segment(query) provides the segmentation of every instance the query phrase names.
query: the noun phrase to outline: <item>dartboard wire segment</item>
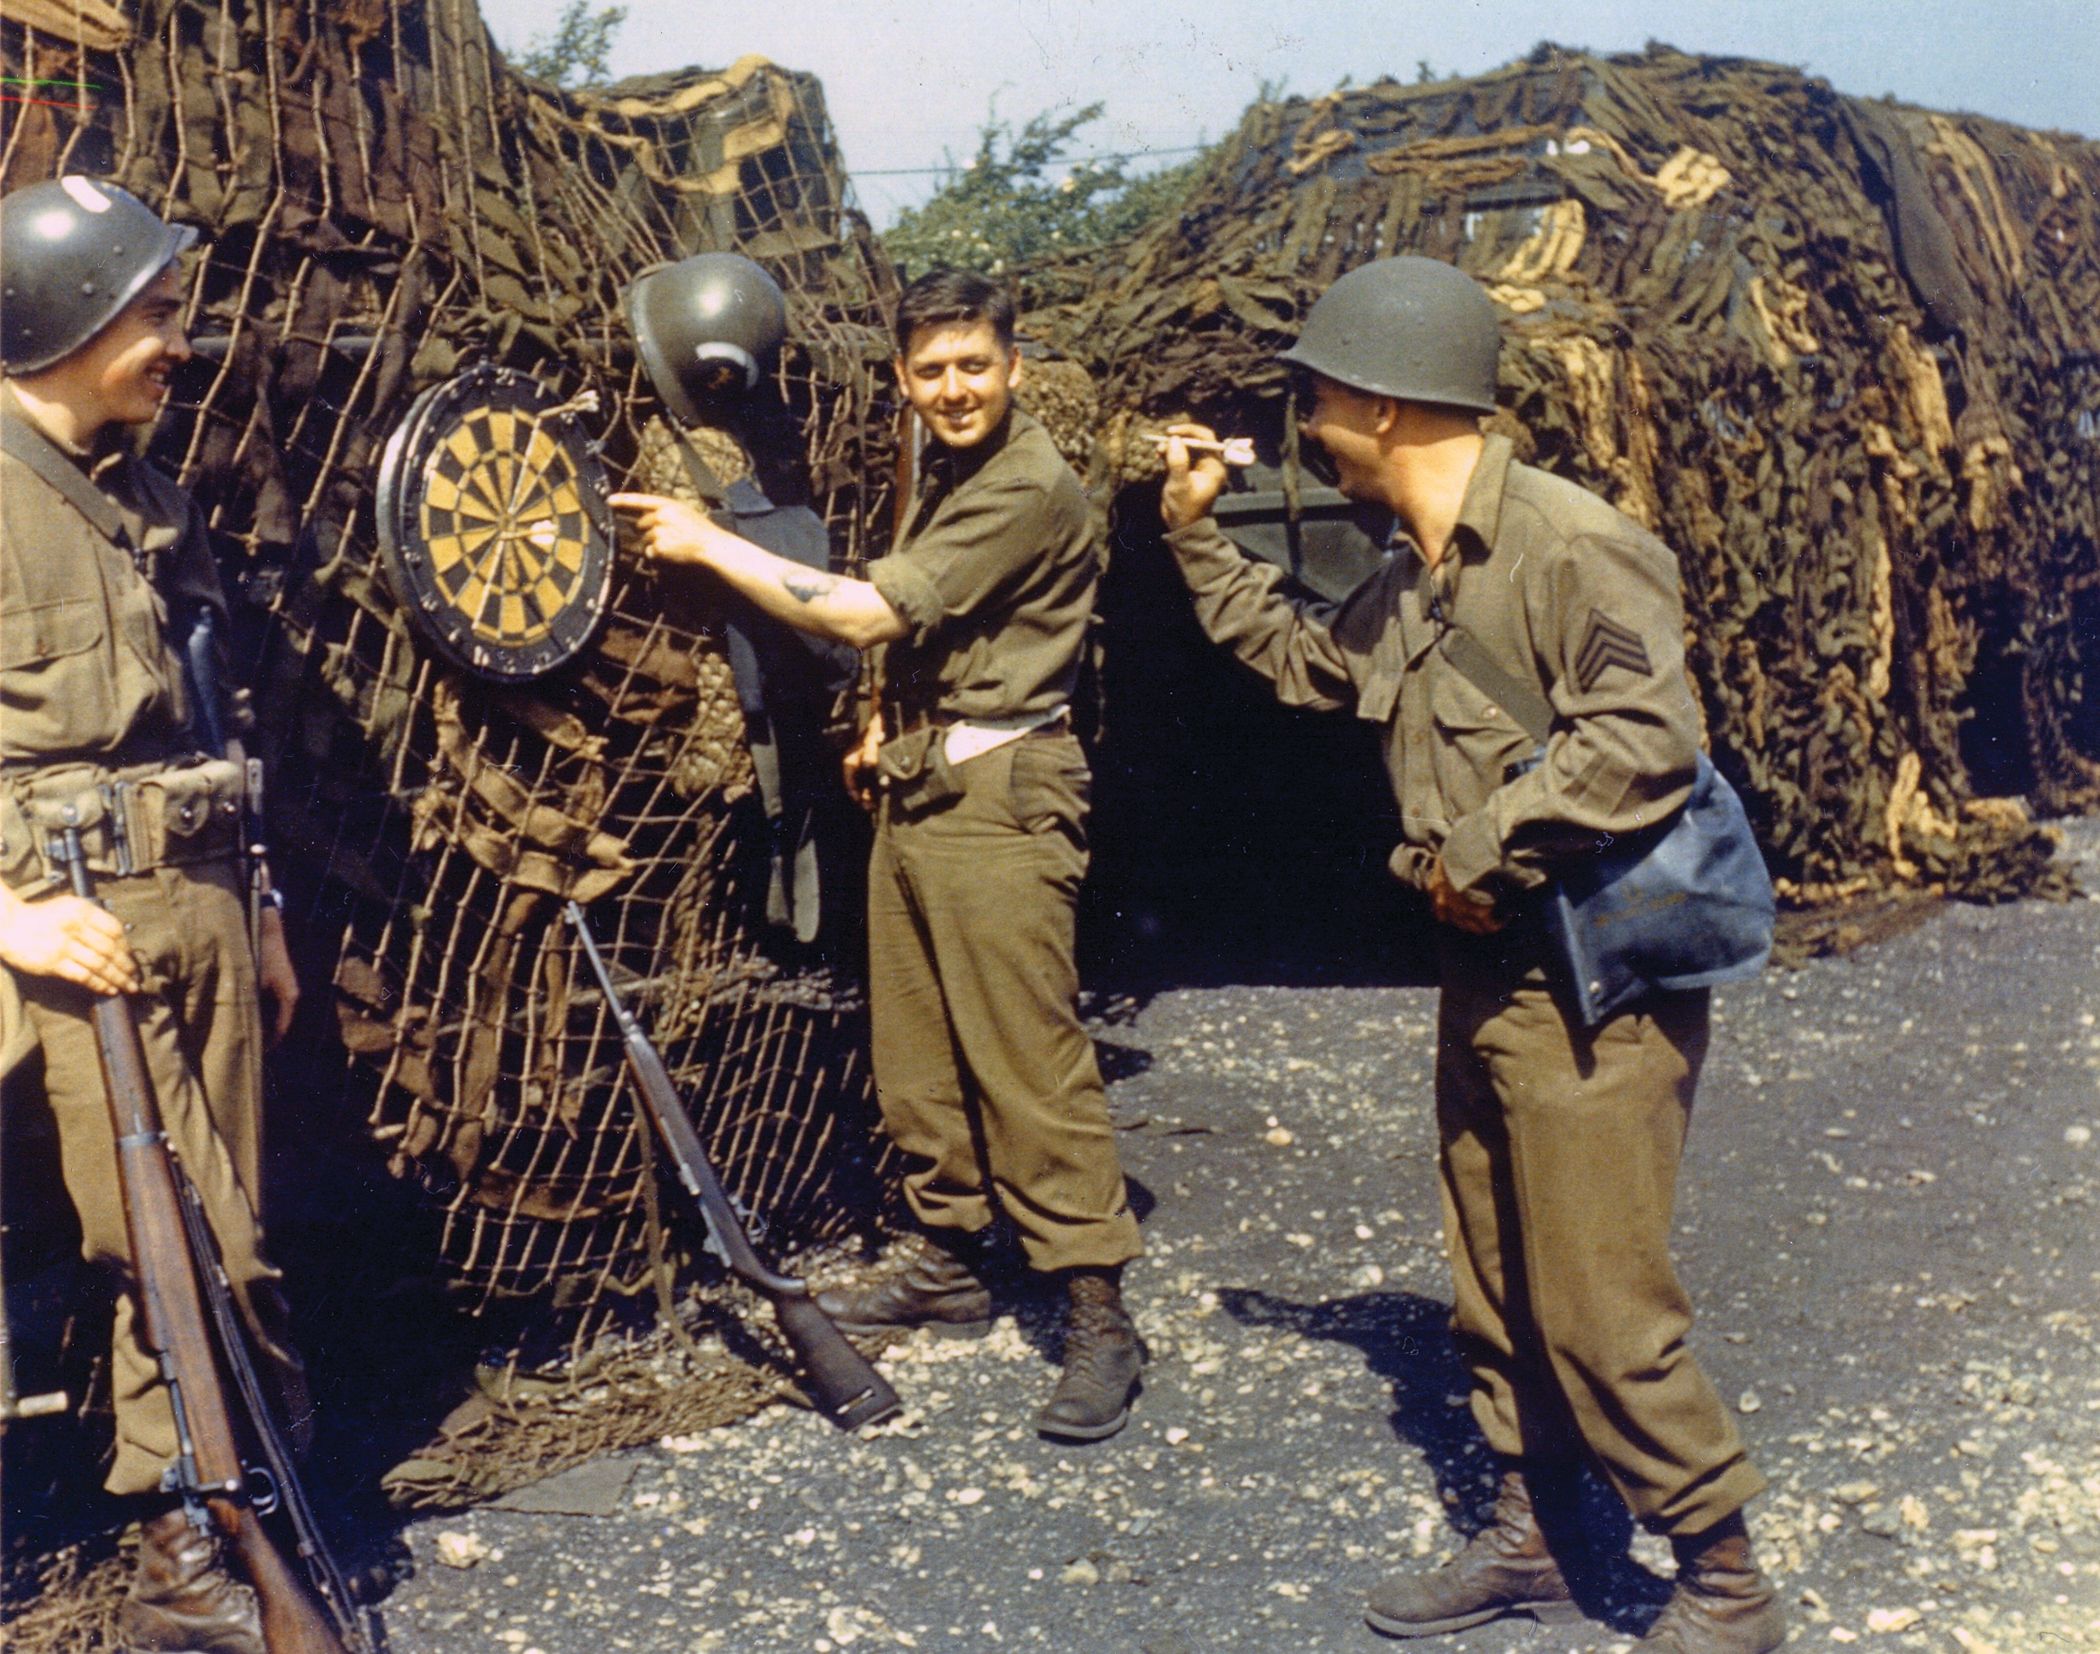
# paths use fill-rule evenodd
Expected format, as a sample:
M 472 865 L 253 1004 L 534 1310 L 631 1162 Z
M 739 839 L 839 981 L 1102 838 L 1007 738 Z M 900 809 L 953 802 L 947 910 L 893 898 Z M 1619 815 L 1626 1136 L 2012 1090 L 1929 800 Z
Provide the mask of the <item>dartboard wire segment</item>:
M 611 571 L 611 529 L 602 467 L 576 428 L 573 403 L 563 403 L 536 381 L 508 370 L 481 368 L 423 395 L 397 430 L 382 461 L 380 521 L 389 570 L 418 633 L 444 656 L 478 674 L 507 681 L 536 677 L 574 656 L 589 640 L 606 605 Z

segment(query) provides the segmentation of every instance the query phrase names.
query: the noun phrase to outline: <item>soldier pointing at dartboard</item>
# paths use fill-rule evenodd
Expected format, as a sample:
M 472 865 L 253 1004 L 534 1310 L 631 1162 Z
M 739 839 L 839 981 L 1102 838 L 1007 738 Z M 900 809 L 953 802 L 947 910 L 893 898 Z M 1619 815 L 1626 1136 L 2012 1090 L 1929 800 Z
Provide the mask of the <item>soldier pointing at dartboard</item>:
M 936 270 L 913 283 L 899 302 L 894 370 L 931 444 L 926 483 L 896 548 L 855 580 L 784 558 L 719 525 L 695 506 L 651 494 L 615 494 L 612 505 L 633 515 L 650 561 L 705 569 L 780 623 L 882 655 L 883 702 L 847 763 L 848 781 L 876 813 L 868 918 L 874 1076 L 887 1129 L 911 1162 L 904 1190 L 928 1246 L 905 1273 L 819 1298 L 848 1333 L 920 1325 L 980 1333 L 992 1319 L 986 1240 L 997 1215 L 1012 1223 L 1031 1269 L 1061 1278 L 1069 1301 L 1063 1372 L 1037 1427 L 1058 1440 L 1099 1440 L 1123 1427 L 1140 1373 L 1138 1338 L 1119 1291 L 1122 1266 L 1140 1251 L 1093 1050 L 1075 1012 L 1074 903 L 1086 866 L 1087 767 L 1068 710 L 1099 575 L 1082 490 L 1043 429 L 1011 401 L 1021 373 L 1011 297 L 976 274 Z M 672 311 L 630 301 L 657 389 L 675 407 L 720 368 L 737 305 L 769 302 L 755 282 L 721 284 L 701 259 L 643 279 L 711 319 L 685 334 Z

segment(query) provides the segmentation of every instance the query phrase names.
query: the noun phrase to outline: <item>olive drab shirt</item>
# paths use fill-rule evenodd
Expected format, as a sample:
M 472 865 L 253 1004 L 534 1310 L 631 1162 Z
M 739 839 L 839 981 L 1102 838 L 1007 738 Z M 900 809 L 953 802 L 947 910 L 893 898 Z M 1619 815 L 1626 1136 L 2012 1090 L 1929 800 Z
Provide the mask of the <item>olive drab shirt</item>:
M 115 766 L 152 762 L 190 749 L 190 708 L 179 659 L 167 636 L 169 604 L 204 602 L 225 613 L 224 599 L 200 514 L 186 493 L 128 449 L 95 456 L 63 450 L 28 419 L 10 386 L 0 385 L 0 767 L 20 773 L 42 764 L 84 760 Z
M 1283 570 L 1243 558 L 1208 517 L 1168 535 L 1207 633 L 1272 682 L 1286 705 L 1346 709 L 1385 728 L 1385 761 L 1402 815 L 1405 844 L 1393 856 L 1395 874 L 1419 886 L 1438 852 L 1456 889 L 1510 895 L 1543 881 L 1552 862 L 1663 819 L 1689 797 L 1700 737 L 1700 717 L 1686 677 L 1677 561 L 1664 545 L 1602 500 L 1575 485 L 1514 461 L 1507 438 L 1487 438 L 1449 546 L 1434 572 L 1404 537 L 1390 562 L 1338 605 L 1296 602 L 1279 593 Z M 1449 623 L 1468 631 L 1506 674 L 1537 687 L 1555 714 L 1543 763 L 1523 774 L 1511 770 L 1535 751 L 1531 737 L 1435 647 Z
M 1049 713 L 1067 702 L 1073 691 L 1100 575 L 1084 491 L 1041 424 L 1017 408 L 1002 431 L 966 451 L 929 444 L 924 490 L 897 550 L 868 564 L 867 578 L 911 630 L 886 648 L 883 667 L 887 696 L 910 724 L 932 717 L 978 720 L 1020 718 Z

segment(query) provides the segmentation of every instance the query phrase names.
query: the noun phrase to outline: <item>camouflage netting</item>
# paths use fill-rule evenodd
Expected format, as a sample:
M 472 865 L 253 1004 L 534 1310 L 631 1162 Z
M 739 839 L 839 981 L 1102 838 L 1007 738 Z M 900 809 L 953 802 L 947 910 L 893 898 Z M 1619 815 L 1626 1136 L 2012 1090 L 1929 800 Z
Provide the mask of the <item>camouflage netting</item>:
M 579 898 L 695 1111 L 729 1187 L 766 1221 L 775 1247 L 835 1237 L 847 1222 L 836 1182 L 868 1141 L 859 1035 L 819 979 L 771 962 L 749 892 L 764 840 L 715 598 L 696 581 L 659 583 L 623 560 L 604 633 L 575 666 L 526 688 L 496 688 L 450 669 L 414 641 L 379 573 L 372 496 L 380 450 L 413 396 L 477 359 L 533 372 L 565 397 L 593 391 L 612 479 L 663 488 L 677 477 L 618 311 L 619 290 L 649 264 L 701 250 L 736 249 L 764 263 L 789 295 L 791 342 L 768 391 L 806 458 L 806 493 L 849 563 L 888 516 L 896 422 L 881 374 L 894 279 L 848 194 L 817 82 L 758 59 L 578 95 L 514 76 L 496 54 L 472 0 L 151 0 L 122 10 L 95 0 L 9 0 L 0 38 L 3 72 L 38 95 L 0 107 L 0 181 L 10 188 L 65 170 L 111 175 L 207 240 L 190 276 L 190 332 L 201 341 L 156 449 L 205 503 L 218 538 L 272 767 L 271 828 L 295 934 L 320 945 L 308 982 L 332 983 L 341 1043 L 310 1041 L 316 1090 L 344 1063 L 371 1133 L 442 1209 L 442 1265 L 473 1299 L 551 1292 L 578 1306 L 643 1285 L 663 1251 L 617 1034 L 558 924 L 562 898 Z M 729 471 L 742 456 L 724 435 L 710 449 Z
M 1133 482 L 1159 466 L 1133 432 L 1189 411 L 1291 459 L 1284 377 L 1272 357 L 1335 274 L 1376 257 L 1412 251 L 1455 260 L 1489 284 L 1507 322 L 1500 417 L 1522 454 L 1595 488 L 1671 543 L 1683 561 L 1694 671 L 1720 761 L 1744 788 L 1785 894 L 1801 905 L 1902 886 L 2007 896 L 2043 878 L 2050 842 L 2027 818 L 2100 802 L 2100 697 L 2086 686 L 2100 662 L 2100 144 L 1838 95 L 1794 70 L 1657 49 L 1606 60 L 1545 48 L 1478 80 L 1366 87 L 1253 108 L 1173 218 L 1115 249 L 1030 273 L 1031 328 L 1096 375 L 1108 415 L 1097 480 Z

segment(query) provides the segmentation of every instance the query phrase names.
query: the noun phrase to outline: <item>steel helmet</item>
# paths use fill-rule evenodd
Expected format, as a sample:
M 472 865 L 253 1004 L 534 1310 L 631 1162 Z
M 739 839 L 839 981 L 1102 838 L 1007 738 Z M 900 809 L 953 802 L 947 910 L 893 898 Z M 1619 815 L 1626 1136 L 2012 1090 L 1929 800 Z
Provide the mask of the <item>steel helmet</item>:
M 1493 413 L 1500 334 L 1497 310 L 1479 283 L 1453 265 L 1421 256 L 1401 256 L 1371 262 L 1340 276 L 1310 309 L 1297 342 L 1282 354 L 1282 359 L 1359 390 L 1409 400 Z
M 33 373 L 57 363 L 94 337 L 197 237 L 194 228 L 166 224 L 141 201 L 117 185 L 75 174 L 17 189 L 0 200 L 0 361 L 9 373 Z
M 703 418 L 703 404 L 728 390 L 747 391 L 758 383 L 764 360 L 786 336 L 787 318 L 784 296 L 772 277 L 750 259 L 731 253 L 704 253 L 648 271 L 627 288 L 622 300 L 647 373 L 660 399 L 682 420 L 690 424 Z

